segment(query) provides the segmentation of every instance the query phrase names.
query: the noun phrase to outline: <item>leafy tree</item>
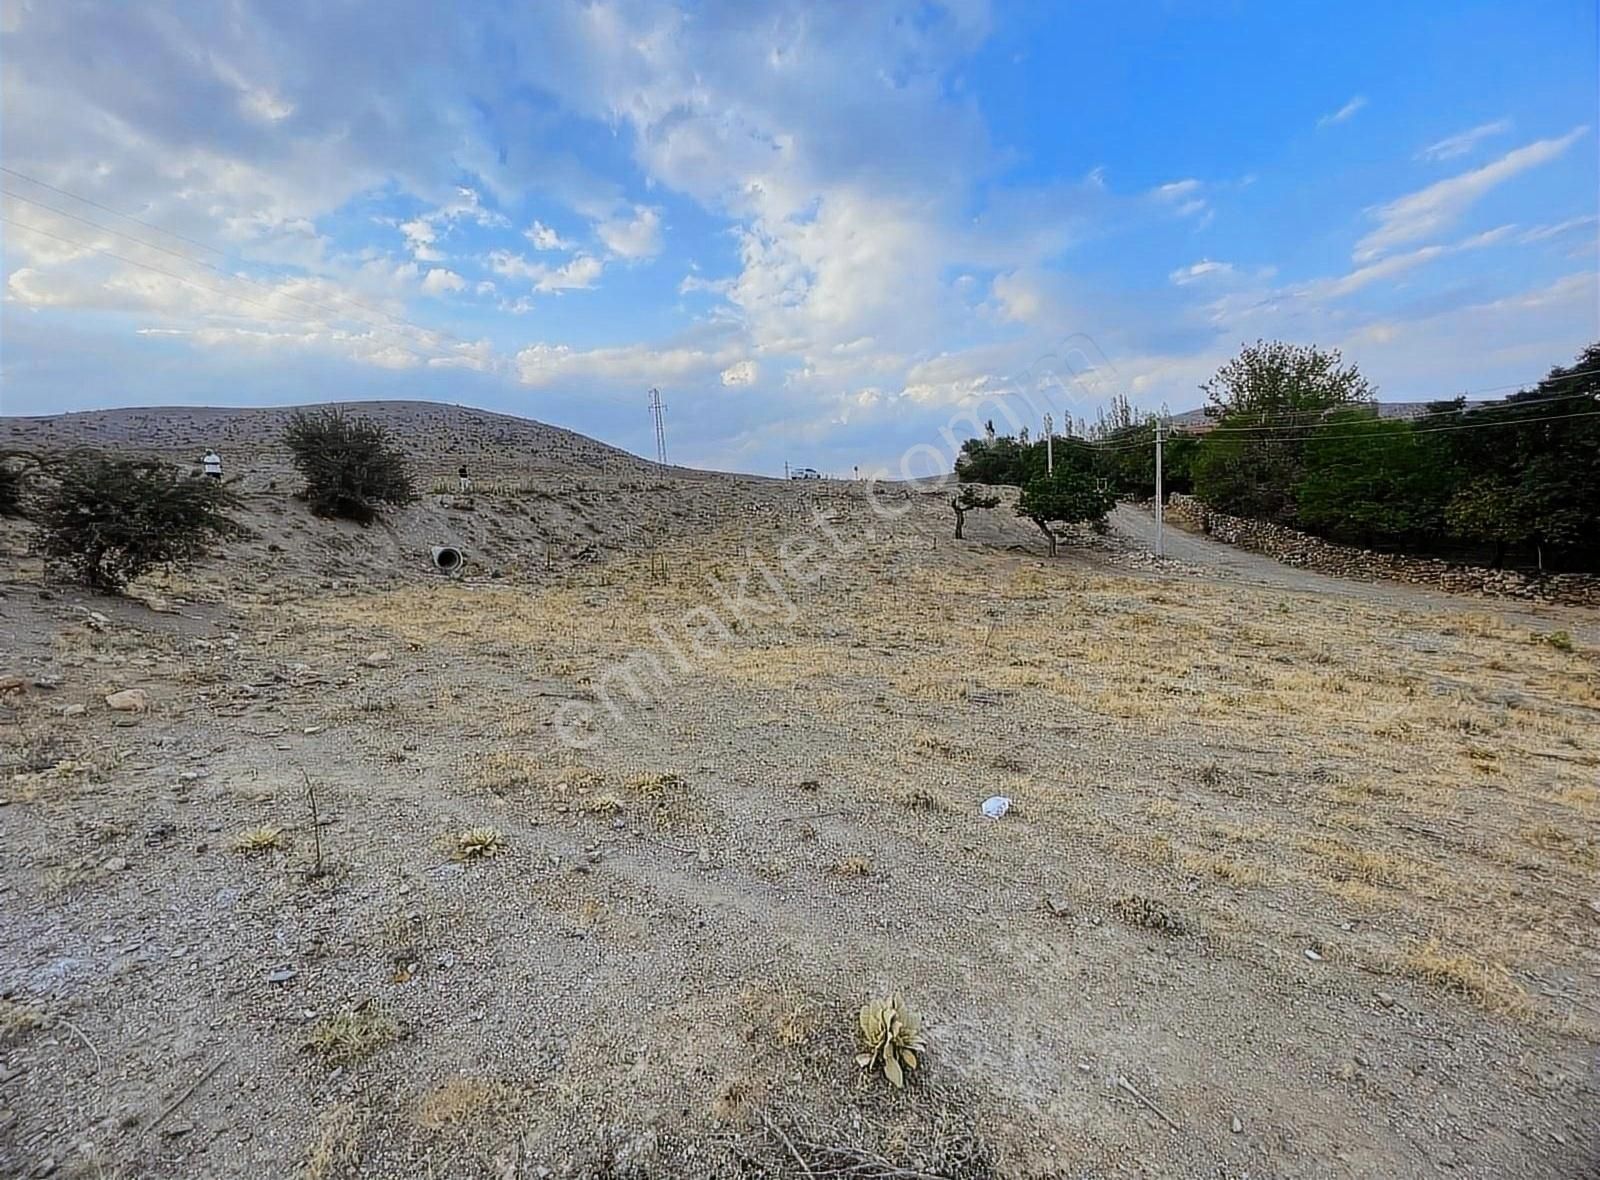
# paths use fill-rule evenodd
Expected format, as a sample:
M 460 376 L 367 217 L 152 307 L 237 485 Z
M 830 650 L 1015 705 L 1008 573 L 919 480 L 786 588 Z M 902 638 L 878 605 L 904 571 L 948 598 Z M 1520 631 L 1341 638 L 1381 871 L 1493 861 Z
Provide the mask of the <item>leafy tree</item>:
M 400 506 L 418 499 L 406 459 L 382 425 L 362 417 L 347 417 L 339 410 L 331 409 L 313 414 L 297 410 L 290 419 L 284 436 L 296 466 L 307 481 L 305 496 L 316 515 L 351 519 L 368 525 L 385 506 Z
M 1193 463 L 1194 492 L 1220 511 L 1291 524 L 1297 521 L 1295 488 L 1303 477 L 1306 441 L 1322 418 L 1332 410 L 1372 402 L 1376 392 L 1355 367 L 1345 365 L 1338 351 L 1284 343 L 1259 341 L 1245 347 L 1201 387 L 1208 397 L 1207 415 L 1215 420 L 1215 429 L 1204 437 Z
M 1506 545 L 1521 542 L 1529 533 L 1531 517 L 1528 502 L 1517 485 L 1501 476 L 1490 474 L 1473 479 L 1455 491 L 1446 509 L 1445 518 L 1452 532 L 1465 539 L 1492 543 L 1495 547 L 1495 566 L 1501 565 Z
M 1302 475 L 1293 489 L 1300 525 L 1336 540 L 1365 545 L 1422 542 L 1441 529 L 1450 488 L 1435 469 L 1426 441 L 1405 420 L 1381 419 L 1366 410 L 1333 411 L 1312 430 L 1305 446 Z
M 219 540 L 247 535 L 247 531 L 225 514 L 241 504 L 237 495 L 219 482 L 180 473 L 176 467 L 156 461 L 116 459 L 82 451 L 44 468 L 57 482 L 43 496 L 36 519 L 40 529 L 34 549 L 70 570 L 76 579 L 95 589 L 119 593 L 130 581 L 158 565 L 193 561 Z
M 972 484 L 966 484 L 961 487 L 960 491 L 951 497 L 950 503 L 956 517 L 954 538 L 962 540 L 964 533 L 964 519 L 967 511 L 993 509 L 1001 502 L 998 496 L 981 494 Z
M 1097 454 L 1097 472 L 1109 482 L 1118 495 L 1150 499 L 1155 495 L 1155 425 L 1153 416 L 1145 421 L 1116 428 L 1103 438 L 1104 446 Z M 1192 486 L 1192 468 L 1201 442 L 1197 435 L 1169 430 L 1163 448 L 1163 493 L 1191 491 Z
M 1052 525 L 1082 522 L 1102 522 L 1115 503 L 1115 496 L 1108 490 L 1104 490 L 1085 460 L 1081 465 L 1074 462 L 1057 463 L 1053 474 L 1036 476 L 1023 485 L 1016 509 L 1017 514 L 1033 521 L 1048 539 L 1050 557 L 1055 557 L 1057 550 L 1057 537 Z
M 959 481 L 985 484 L 1019 486 L 1029 477 L 1029 450 L 1011 436 L 989 437 L 992 421 L 986 429 L 985 438 L 966 440 L 956 461 L 956 471 Z
M 1222 365 L 1201 387 L 1207 397 L 1206 415 L 1215 418 L 1244 415 L 1281 419 L 1288 415 L 1302 415 L 1295 420 L 1305 421 L 1330 408 L 1375 401 L 1376 390 L 1353 365 L 1344 365 L 1340 352 L 1315 346 L 1261 341 L 1243 347 L 1239 355 Z
M 1563 568 L 1594 568 L 1600 559 L 1600 425 L 1595 398 L 1600 397 L 1600 343 L 1587 347 L 1570 367 L 1557 366 L 1535 387 L 1489 405 L 1469 406 L 1459 399 L 1435 407 L 1451 415 L 1429 420 L 1429 426 L 1463 427 L 1428 434 L 1436 470 L 1451 489 L 1445 516 L 1451 533 L 1465 540 L 1494 545 L 1497 566 L 1510 548 L 1533 549 L 1542 569 L 1550 556 Z

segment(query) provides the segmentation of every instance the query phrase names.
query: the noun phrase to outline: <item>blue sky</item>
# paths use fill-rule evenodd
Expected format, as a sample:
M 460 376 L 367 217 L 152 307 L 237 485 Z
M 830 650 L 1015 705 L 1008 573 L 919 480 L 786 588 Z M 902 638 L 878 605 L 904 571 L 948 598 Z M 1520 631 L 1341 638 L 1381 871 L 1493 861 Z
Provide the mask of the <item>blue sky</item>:
M 1339 347 L 1394 401 L 1528 383 L 1600 336 L 1597 267 L 1596 29 L 1594 4 L 1410 4 L 558 3 L 89 3 L 5 0 L 0 35 L 4 301 L 0 306 L 0 409 L 23 414 L 141 403 L 263 404 L 378 397 L 447 400 L 540 418 L 650 453 L 645 390 L 662 388 L 674 461 L 771 474 L 788 462 L 840 472 L 885 464 L 974 415 L 994 416 L 1048 376 L 1057 413 L 1091 418 L 1110 394 L 1177 411 L 1200 403 L 1199 383 L 1245 340 L 1279 338 Z

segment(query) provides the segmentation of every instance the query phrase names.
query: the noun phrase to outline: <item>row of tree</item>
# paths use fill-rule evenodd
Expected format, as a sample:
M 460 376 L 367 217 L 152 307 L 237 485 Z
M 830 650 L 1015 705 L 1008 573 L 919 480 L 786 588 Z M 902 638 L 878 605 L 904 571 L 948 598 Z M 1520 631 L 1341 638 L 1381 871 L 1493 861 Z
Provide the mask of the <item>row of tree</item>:
M 21 451 L 0 452 L 0 515 L 23 517 L 34 525 L 33 550 L 86 586 L 109 592 L 123 591 L 131 580 L 154 568 L 192 562 L 217 543 L 250 535 L 230 514 L 244 505 L 235 488 L 158 460 L 122 458 L 87 449 L 55 454 Z M 283 438 L 306 485 L 300 494 L 315 514 L 370 523 L 386 507 L 412 502 L 418 497 L 403 454 L 379 424 L 331 410 L 313 414 L 297 411 L 290 419 Z
M 1403 551 L 1439 552 L 1501 564 L 1508 558 L 1545 568 L 1598 569 L 1600 559 L 1600 343 L 1585 349 L 1572 366 L 1556 366 L 1541 383 L 1498 402 L 1469 404 L 1463 398 L 1429 403 L 1408 417 L 1381 417 L 1372 385 L 1334 351 L 1271 341 L 1247 346 L 1206 382 L 1206 425 L 1169 432 L 1163 454 L 1164 490 L 1191 492 L 1218 511 L 1288 525 L 1344 543 Z M 1085 438 L 1056 438 L 1053 445 L 1056 476 L 1067 470 L 1109 496 L 1145 498 L 1154 495 L 1155 421 L 1118 398 Z M 992 433 L 966 442 L 956 470 L 963 481 L 1028 487 L 1046 473 L 1046 443 Z

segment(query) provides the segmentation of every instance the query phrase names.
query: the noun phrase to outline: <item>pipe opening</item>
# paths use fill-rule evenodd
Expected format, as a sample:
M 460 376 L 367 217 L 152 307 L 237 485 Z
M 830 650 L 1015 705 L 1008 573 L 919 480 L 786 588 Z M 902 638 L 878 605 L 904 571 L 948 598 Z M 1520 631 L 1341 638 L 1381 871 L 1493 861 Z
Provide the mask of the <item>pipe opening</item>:
M 436 569 L 446 573 L 454 573 L 459 571 L 464 563 L 464 555 L 460 550 L 453 547 L 443 546 L 432 547 L 432 561 Z

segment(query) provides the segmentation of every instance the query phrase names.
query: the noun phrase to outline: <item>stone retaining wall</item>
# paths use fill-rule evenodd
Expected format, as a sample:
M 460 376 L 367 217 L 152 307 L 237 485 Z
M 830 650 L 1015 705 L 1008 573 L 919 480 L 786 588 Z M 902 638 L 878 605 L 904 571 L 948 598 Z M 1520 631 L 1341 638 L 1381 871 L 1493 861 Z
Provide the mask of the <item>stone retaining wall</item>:
M 1175 493 L 1169 497 L 1165 515 L 1176 524 L 1227 543 L 1268 556 L 1285 564 L 1317 572 L 1363 580 L 1386 579 L 1461 593 L 1490 595 L 1589 606 L 1600 606 L 1600 576 L 1585 574 L 1541 575 L 1457 564 L 1433 558 L 1380 552 L 1336 544 L 1279 525 L 1227 515 L 1210 509 L 1193 497 Z

